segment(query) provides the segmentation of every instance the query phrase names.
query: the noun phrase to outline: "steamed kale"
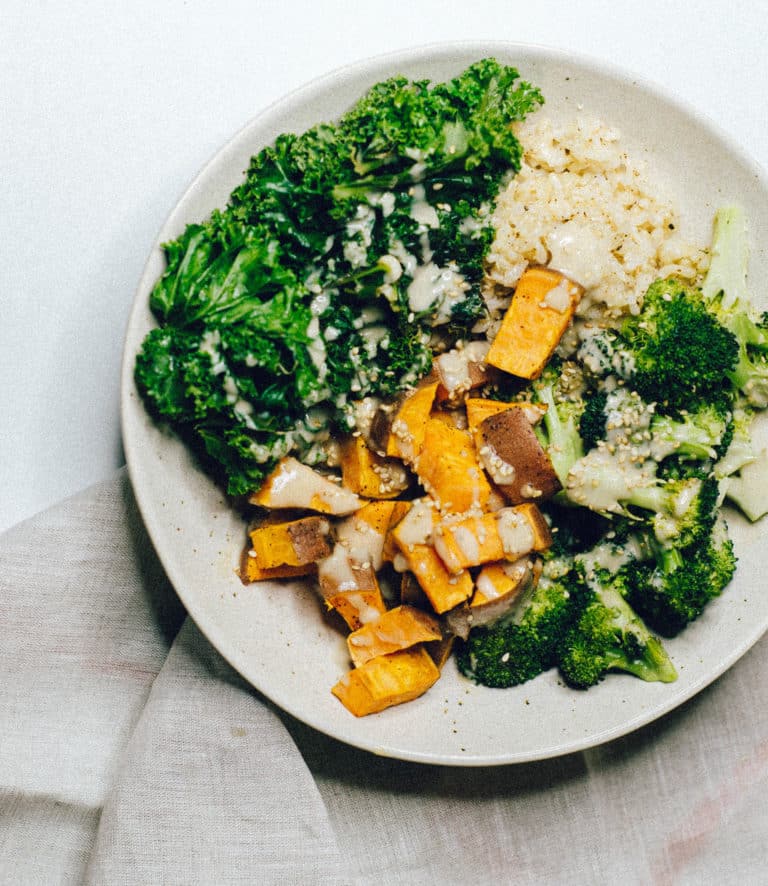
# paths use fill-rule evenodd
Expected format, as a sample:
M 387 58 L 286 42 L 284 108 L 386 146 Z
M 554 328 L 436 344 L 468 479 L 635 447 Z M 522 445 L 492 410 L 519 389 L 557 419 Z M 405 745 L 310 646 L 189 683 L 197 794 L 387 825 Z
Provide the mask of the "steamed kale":
M 489 210 L 506 176 L 520 167 L 521 147 L 510 125 L 538 107 L 544 98 L 511 67 L 484 58 L 446 84 L 395 77 L 375 85 L 336 122 L 323 122 L 299 134 L 285 133 L 255 155 L 227 205 L 164 245 L 167 266 L 151 293 L 150 306 L 160 326 L 147 336 L 136 363 L 136 383 L 153 415 L 170 423 L 223 479 L 230 494 L 242 494 L 257 488 L 278 458 L 290 452 L 311 463 L 327 435 L 349 427 L 354 402 L 368 395 L 389 396 L 415 383 L 430 367 L 435 326 L 451 334 L 468 329 L 486 310 L 480 294 L 483 260 L 493 237 Z

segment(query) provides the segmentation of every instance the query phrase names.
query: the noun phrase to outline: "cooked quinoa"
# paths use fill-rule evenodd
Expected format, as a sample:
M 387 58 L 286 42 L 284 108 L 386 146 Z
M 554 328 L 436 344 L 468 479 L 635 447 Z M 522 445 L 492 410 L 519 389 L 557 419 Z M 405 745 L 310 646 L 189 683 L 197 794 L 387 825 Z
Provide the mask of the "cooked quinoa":
M 658 185 L 652 181 L 644 164 L 626 152 L 619 131 L 585 115 L 561 124 L 535 114 L 517 128 L 525 152 L 521 169 L 499 196 L 493 217 L 497 233 L 488 257 L 488 280 L 512 288 L 528 264 L 548 265 L 567 274 L 586 288 L 579 310 L 580 317 L 616 318 L 639 309 L 643 294 L 653 280 L 673 274 L 692 280 L 706 270 L 707 251 L 686 240 L 679 228 L 677 213 Z

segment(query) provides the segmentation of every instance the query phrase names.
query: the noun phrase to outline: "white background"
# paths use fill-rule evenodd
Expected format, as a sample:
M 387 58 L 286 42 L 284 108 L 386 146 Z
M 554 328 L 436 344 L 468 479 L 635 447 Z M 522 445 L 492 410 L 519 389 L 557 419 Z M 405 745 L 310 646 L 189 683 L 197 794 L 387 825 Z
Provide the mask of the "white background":
M 574 50 L 656 82 L 726 129 L 754 159 L 767 168 L 768 5 L 740 0 L 722 6 L 707 0 L 650 0 L 646 2 L 469 0 L 459 3 L 411 0 L 407 3 L 330 0 L 264 0 L 207 2 L 155 0 L 50 3 L 39 0 L 1 0 L 0 19 L 0 530 L 108 475 L 123 462 L 120 440 L 118 389 L 123 334 L 134 290 L 158 229 L 190 180 L 220 145 L 266 105 L 315 76 L 364 57 L 429 42 L 462 39 L 512 40 Z

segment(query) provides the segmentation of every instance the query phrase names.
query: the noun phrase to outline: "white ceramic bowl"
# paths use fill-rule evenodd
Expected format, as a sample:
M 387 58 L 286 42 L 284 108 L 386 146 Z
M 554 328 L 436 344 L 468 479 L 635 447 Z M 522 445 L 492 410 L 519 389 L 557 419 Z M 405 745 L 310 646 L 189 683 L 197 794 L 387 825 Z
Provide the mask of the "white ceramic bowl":
M 149 419 L 133 386 L 133 358 L 152 323 L 147 296 L 165 266 L 160 244 L 179 235 L 185 226 L 223 205 L 248 166 L 249 157 L 284 131 L 300 131 L 321 120 L 334 119 L 374 83 L 393 74 L 437 80 L 449 78 L 480 57 L 491 56 L 516 66 L 524 78 L 543 88 L 547 116 L 572 115 L 582 109 L 619 128 L 627 148 L 646 157 L 679 206 L 687 233 L 703 242 L 708 240 L 713 212 L 723 201 L 738 200 L 746 209 L 753 241 L 751 280 L 768 277 L 768 182 L 741 150 L 707 120 L 655 86 L 593 61 L 540 47 L 502 43 L 463 43 L 422 47 L 365 61 L 333 72 L 297 90 L 258 115 L 212 158 L 192 183 L 161 230 L 141 280 L 127 329 L 122 380 L 123 437 L 130 475 L 144 521 L 167 574 L 192 618 L 219 652 L 256 688 L 287 712 L 315 728 L 353 746 L 401 759 L 462 766 L 504 764 L 545 758 L 589 747 L 629 732 L 680 705 L 725 671 L 762 635 L 768 625 L 768 596 L 759 587 L 763 526 L 750 526 L 736 514 L 729 520 L 740 560 L 736 580 L 693 626 L 667 645 L 680 674 L 676 684 L 647 683 L 618 674 L 585 693 L 564 688 L 553 671 L 513 690 L 492 690 L 469 683 L 449 663 L 440 681 L 421 699 L 366 718 L 355 719 L 329 691 L 348 666 L 344 637 L 322 617 L 315 593 L 299 585 L 243 586 L 234 572 L 246 534 L 241 520 L 176 439 Z

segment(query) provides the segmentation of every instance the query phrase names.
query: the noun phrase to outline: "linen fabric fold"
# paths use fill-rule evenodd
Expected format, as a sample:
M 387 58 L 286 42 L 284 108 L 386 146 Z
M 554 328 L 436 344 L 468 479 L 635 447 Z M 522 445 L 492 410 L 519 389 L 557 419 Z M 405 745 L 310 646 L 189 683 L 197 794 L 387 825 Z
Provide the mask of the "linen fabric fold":
M 768 775 L 768 642 L 762 640 L 724 676 L 678 710 L 624 738 L 586 752 L 524 765 L 461 769 L 388 760 L 345 746 L 278 711 L 229 667 L 185 615 L 156 558 L 137 511 L 125 469 L 112 478 L 0 535 L 0 883 L 167 884 L 429 884 L 433 883 L 600 884 L 618 879 L 627 884 L 751 883 L 764 881 Z

